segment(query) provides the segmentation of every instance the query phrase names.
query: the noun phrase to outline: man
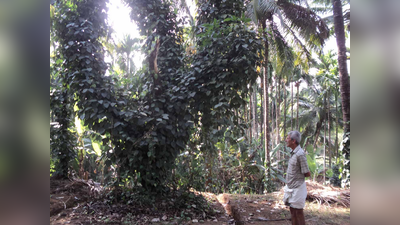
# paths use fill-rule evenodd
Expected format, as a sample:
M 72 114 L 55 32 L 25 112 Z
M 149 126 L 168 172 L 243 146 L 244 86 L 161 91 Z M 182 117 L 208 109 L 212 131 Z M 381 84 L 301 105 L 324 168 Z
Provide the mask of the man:
M 308 167 L 307 160 L 304 150 L 300 147 L 301 135 L 298 131 L 290 131 L 285 141 L 288 147 L 292 148 L 291 155 L 289 160 L 286 178 L 287 183 L 284 189 L 285 193 L 283 201 L 284 201 L 286 205 L 290 206 L 292 225 L 305 225 L 305 219 L 303 209 L 305 205 L 305 201 L 307 196 L 307 192 L 305 180 L 305 177 L 309 177 L 311 175 Z

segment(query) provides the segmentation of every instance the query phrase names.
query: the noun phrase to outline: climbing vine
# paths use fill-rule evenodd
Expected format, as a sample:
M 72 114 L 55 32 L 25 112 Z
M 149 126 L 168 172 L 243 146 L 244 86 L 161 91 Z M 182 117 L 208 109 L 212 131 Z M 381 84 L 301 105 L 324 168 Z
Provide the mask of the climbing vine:
M 105 75 L 108 68 L 104 60 L 104 50 L 101 41 L 108 37 L 109 31 L 106 21 L 106 1 L 86 0 L 57 1 L 55 32 L 58 42 L 57 57 L 62 60 L 60 75 L 65 92 L 72 105 L 76 104 L 78 108 L 77 114 L 86 126 L 102 135 L 104 144 L 111 144 L 113 148 L 105 153 L 108 159 L 108 164 L 116 164 L 117 177 L 114 184 L 119 184 L 128 179 L 150 191 L 161 192 L 168 183 L 168 178 L 174 166 L 175 159 L 180 152 L 185 149 L 194 130 L 194 124 L 200 123 L 209 131 L 223 135 L 226 130 L 217 130 L 217 127 L 228 123 L 231 127 L 236 124 L 232 110 L 244 104 L 248 89 L 248 84 L 254 83 L 258 75 L 256 69 L 258 58 L 259 41 L 255 33 L 246 26 L 247 20 L 240 14 L 241 3 L 237 1 L 227 1 L 219 6 L 226 14 L 212 14 L 216 16 L 199 25 L 197 53 L 190 59 L 185 58 L 183 46 L 182 20 L 178 20 L 169 1 L 153 0 L 148 1 L 138 0 L 125 0 L 132 9 L 131 17 L 138 24 L 141 34 L 147 36 L 142 49 L 147 56 L 140 74 L 143 86 L 138 97 L 125 96 L 118 88 L 110 77 Z M 203 10 L 214 10 L 208 4 Z M 191 65 L 183 62 L 193 61 Z

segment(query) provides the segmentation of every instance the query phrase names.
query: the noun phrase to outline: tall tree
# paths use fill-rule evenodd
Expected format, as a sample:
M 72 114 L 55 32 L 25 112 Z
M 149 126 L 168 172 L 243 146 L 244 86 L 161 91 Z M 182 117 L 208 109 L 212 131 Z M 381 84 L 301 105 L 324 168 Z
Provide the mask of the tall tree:
M 340 163 L 338 162 L 339 156 L 339 148 L 338 137 L 339 119 L 339 115 L 338 98 L 338 92 L 335 92 L 335 100 L 336 118 L 336 130 L 335 135 L 336 133 L 335 142 L 335 149 L 336 147 L 335 155 L 337 159 L 337 162 L 335 163 Z M 338 89 L 339 88 L 338 81 L 336 81 L 335 84 L 336 89 Z
M 323 141 L 324 139 L 323 146 L 323 183 L 325 186 L 326 174 L 326 119 L 324 122 L 324 134 Z M 326 114 L 326 94 L 324 94 L 324 114 Z
M 249 97 L 250 102 L 249 103 L 248 116 L 249 138 L 249 142 L 251 145 L 254 134 L 253 131 L 254 129 L 253 124 L 254 118 L 252 118 L 253 106 L 254 102 L 253 104 L 253 94 L 251 91 Z
M 301 81 L 297 81 L 295 85 L 297 89 L 297 102 L 296 117 L 296 130 L 300 131 L 299 130 L 299 88 Z
M 253 86 L 253 106 L 252 110 L 253 114 L 253 120 L 254 136 L 258 141 L 258 121 L 257 108 L 258 104 L 257 97 L 258 90 L 257 89 L 257 85 L 256 82 Z
M 349 73 L 348 75 L 347 64 L 346 48 L 345 44 L 346 42 L 345 35 L 344 22 L 342 4 L 342 0 L 332 0 L 334 19 L 334 23 L 336 39 L 338 50 L 338 62 L 339 68 L 340 86 L 342 102 L 343 117 L 344 127 L 345 132 L 350 132 L 350 84 Z
M 195 121 L 201 122 L 201 133 L 205 141 L 201 149 L 206 154 L 213 154 L 215 151 L 215 145 L 219 138 L 224 137 L 225 132 L 229 127 L 230 131 L 225 135 L 230 135 L 232 130 L 237 129 L 241 126 L 238 121 L 238 114 L 236 109 L 240 108 L 246 103 L 245 99 L 252 85 L 256 80 L 258 75 L 256 68 L 260 65 L 259 52 L 261 42 L 245 23 L 246 18 L 242 17 L 243 6 L 243 2 L 236 0 L 231 0 L 222 2 L 215 0 L 198 0 L 197 4 L 196 49 L 196 53 L 193 57 L 193 61 L 192 68 L 196 78 L 194 82 L 200 84 L 192 89 L 198 90 L 194 98 L 195 100 L 191 106 L 194 115 L 200 115 Z M 224 139 L 235 142 L 230 136 Z M 210 168 L 208 178 L 213 174 Z
M 293 118 L 294 120 L 293 116 L 294 118 L 293 114 L 294 112 L 293 107 L 294 103 L 293 92 L 294 94 L 293 87 L 293 83 L 291 80 L 290 84 L 291 88 L 291 130 L 293 130 Z
M 271 126 L 271 142 L 273 143 L 272 146 L 278 145 L 277 144 L 276 139 L 274 133 L 276 126 L 276 120 L 274 119 L 276 108 L 276 93 L 274 99 L 274 93 L 273 89 L 274 85 L 273 83 L 273 79 L 271 77 L 271 82 L 270 89 L 269 93 L 271 93 L 271 105 L 270 114 Z
M 331 125 L 330 112 L 331 114 L 330 107 L 330 90 L 328 90 L 328 103 L 327 108 L 328 130 L 328 146 L 329 162 L 329 168 L 332 168 L 332 161 L 331 144 Z
M 269 146 L 269 136 L 268 115 L 269 107 L 268 86 L 268 75 L 267 70 L 268 66 L 268 54 L 269 44 L 267 40 L 268 39 L 265 39 L 264 44 L 264 58 L 263 63 L 264 61 L 263 80 L 263 89 L 264 111 L 263 116 L 264 122 L 264 140 L 266 161 L 267 169 L 267 173 L 268 181 L 272 180 L 271 179 L 270 169 L 271 161 L 270 163 Z M 263 30 L 263 36 L 266 37 L 266 26 L 263 22 L 262 26 Z
M 264 93 L 264 101 L 266 108 L 265 112 L 268 112 L 268 76 L 269 44 L 269 36 L 267 30 L 267 26 L 276 40 L 282 40 L 285 35 L 281 35 L 278 29 L 274 29 L 273 15 L 277 15 L 281 22 L 281 28 L 288 34 L 292 36 L 294 41 L 300 49 L 302 49 L 307 58 L 311 58 L 311 55 L 304 45 L 297 36 L 296 34 L 300 35 L 306 41 L 306 45 L 311 48 L 321 46 L 328 37 L 328 28 L 319 16 L 310 10 L 299 5 L 294 4 L 287 0 L 279 0 L 275 1 L 271 0 L 253 0 L 251 4 L 248 5 L 248 10 L 247 10 L 249 17 L 253 19 L 253 21 L 261 25 L 264 44 L 264 69 L 263 73 Z M 268 116 L 266 113 L 264 116 L 265 123 L 264 132 L 266 135 L 264 139 L 265 143 L 265 151 L 268 157 L 269 150 L 268 143 Z M 280 56 L 287 56 L 288 51 L 285 51 L 285 48 L 277 48 L 282 50 Z M 282 44 L 283 42 L 276 41 L 272 43 Z

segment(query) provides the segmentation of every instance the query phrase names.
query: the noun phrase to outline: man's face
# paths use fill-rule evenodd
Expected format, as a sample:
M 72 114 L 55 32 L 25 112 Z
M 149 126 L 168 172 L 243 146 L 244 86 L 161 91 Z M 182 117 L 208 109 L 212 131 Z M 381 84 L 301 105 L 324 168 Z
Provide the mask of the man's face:
M 285 140 L 285 141 L 287 145 L 287 147 L 288 147 L 292 148 L 295 142 L 295 140 L 292 140 L 289 135 L 288 135 Z

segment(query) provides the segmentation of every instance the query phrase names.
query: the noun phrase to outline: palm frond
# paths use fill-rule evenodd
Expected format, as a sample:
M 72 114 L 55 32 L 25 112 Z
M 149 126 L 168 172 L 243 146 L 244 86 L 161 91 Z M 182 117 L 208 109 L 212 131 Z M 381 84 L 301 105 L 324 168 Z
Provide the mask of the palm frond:
M 290 33 L 293 38 L 293 42 L 296 44 L 297 48 L 298 49 L 300 54 L 297 55 L 300 57 L 302 56 L 305 57 L 308 62 L 310 62 L 312 61 L 312 57 L 311 54 L 306 47 L 291 28 L 285 24 L 284 25 L 284 26 L 289 33 Z
M 325 5 L 323 6 L 328 7 L 332 5 L 331 0 L 313 0 L 312 3 L 312 4 Z
M 303 80 L 306 81 L 307 85 L 310 86 L 313 84 L 313 76 L 312 76 L 307 73 L 301 73 L 301 75 L 300 75 Z
M 245 16 L 245 17 L 250 18 L 253 22 L 253 23 L 257 25 L 258 23 L 257 13 L 255 11 L 254 7 L 254 3 L 252 2 L 248 4 L 244 7 L 246 7 Z
M 294 62 L 294 60 L 293 53 L 291 48 L 285 40 L 286 39 L 282 36 L 277 27 L 273 22 L 270 26 L 270 28 L 272 35 L 272 50 L 276 52 L 277 58 L 278 68 L 280 69 L 280 73 L 284 74 L 288 74 L 292 70 Z
M 259 1 L 259 6 L 257 10 L 263 13 L 264 14 L 275 12 L 278 10 L 278 7 L 274 0 L 263 0 Z M 259 0 L 254 0 L 257 1 Z
M 333 13 L 333 9 L 331 5 L 331 7 L 321 6 L 313 6 L 309 8 L 314 12 L 323 14 L 332 13 Z
M 283 10 L 284 14 L 288 21 L 290 21 L 289 27 L 296 30 L 302 37 L 306 40 L 308 47 L 315 49 L 324 45 L 326 40 L 329 36 L 329 29 L 325 22 L 314 12 L 309 9 L 303 7 L 283 0 L 278 0 L 277 5 Z
M 264 21 L 268 20 L 272 18 L 272 14 L 277 12 L 278 10 L 279 12 L 279 8 L 278 6 L 274 0 L 253 0 L 253 6 L 254 12 L 258 21 Z

